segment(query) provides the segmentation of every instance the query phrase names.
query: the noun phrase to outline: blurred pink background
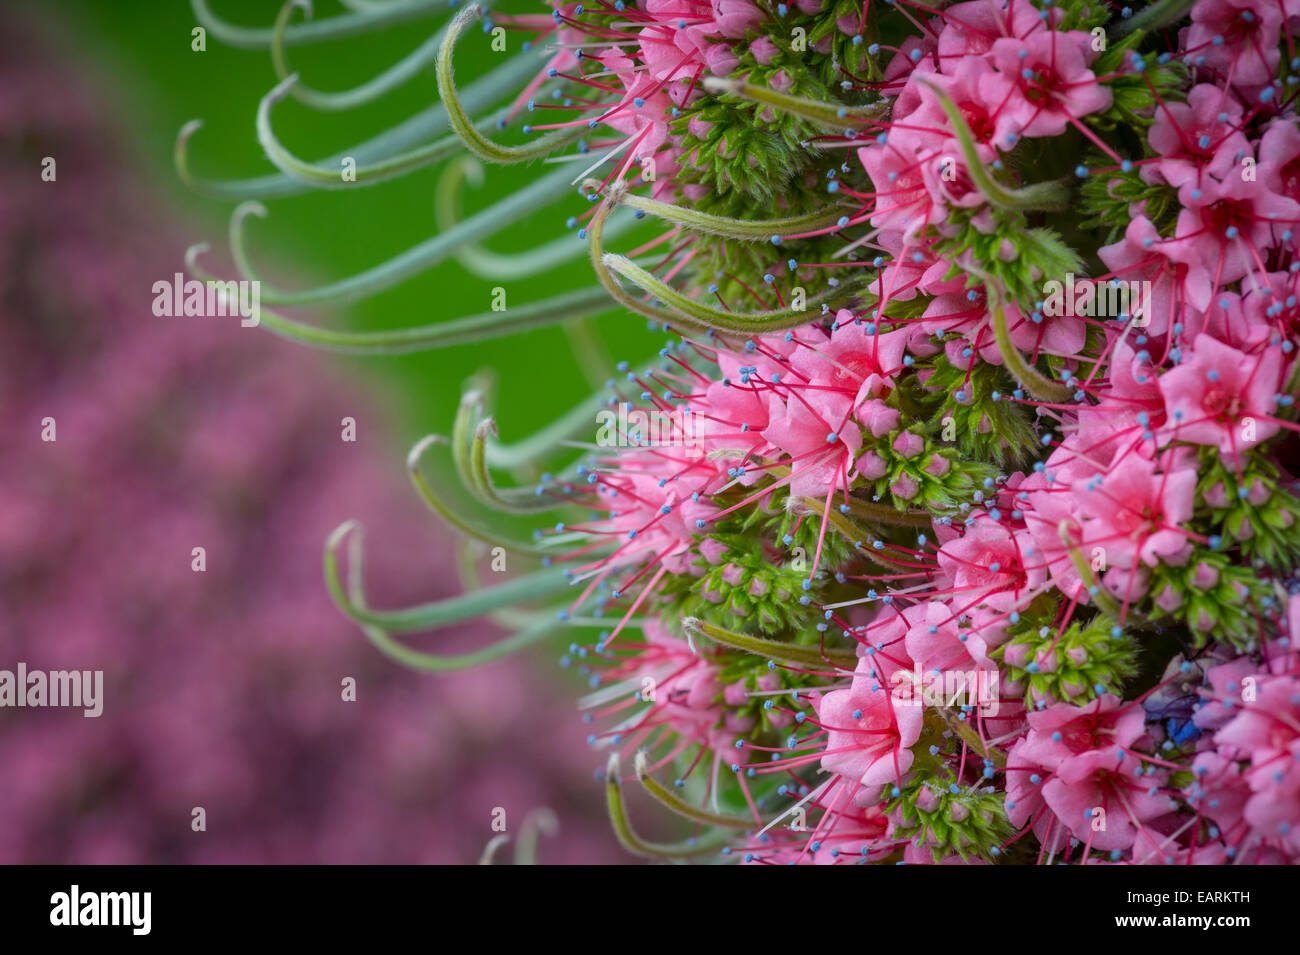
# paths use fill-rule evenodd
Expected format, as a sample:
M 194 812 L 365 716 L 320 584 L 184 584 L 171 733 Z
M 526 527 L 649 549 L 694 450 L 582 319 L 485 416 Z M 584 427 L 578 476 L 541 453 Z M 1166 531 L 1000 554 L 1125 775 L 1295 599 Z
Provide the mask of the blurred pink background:
M 0 709 L 0 863 L 473 863 L 492 836 L 492 810 L 503 806 L 512 835 L 532 807 L 549 806 L 560 815 L 560 833 L 540 841 L 540 862 L 628 862 L 609 832 L 584 728 L 548 648 L 468 672 L 434 676 L 408 672 L 380 656 L 330 604 L 319 571 L 323 538 L 343 520 L 358 517 L 367 527 L 368 581 L 375 606 L 399 606 L 457 592 L 450 538 L 405 483 L 404 450 L 385 441 L 383 416 L 336 360 L 226 319 L 153 317 L 151 285 L 179 270 L 187 239 L 115 147 L 110 113 L 93 77 L 75 77 L 30 30 L 9 24 L 0 45 L 0 669 L 103 669 L 105 712 L 96 720 L 69 709 Z M 474 624 L 430 636 L 418 645 L 443 651 L 470 649 L 499 636 L 488 625 Z M 58 182 L 40 182 L 40 160 L 57 156 Z M 357 418 L 359 441 L 340 441 L 340 418 Z M 341 701 L 340 680 L 356 677 L 358 702 Z M 207 572 L 191 571 L 191 547 L 206 547 Z M 191 831 L 191 809 L 206 809 L 207 832 Z M 57 421 L 57 442 L 40 440 L 45 416 Z

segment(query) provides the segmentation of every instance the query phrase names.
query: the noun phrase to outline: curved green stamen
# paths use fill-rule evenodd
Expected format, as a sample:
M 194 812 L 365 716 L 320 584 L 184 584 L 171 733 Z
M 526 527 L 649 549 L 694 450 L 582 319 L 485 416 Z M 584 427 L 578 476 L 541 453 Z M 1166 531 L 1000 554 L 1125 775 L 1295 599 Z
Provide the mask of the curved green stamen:
M 865 106 L 844 106 L 797 97 L 736 79 L 716 77 L 706 77 L 702 83 L 705 91 L 717 95 L 731 94 L 749 101 L 769 106 L 781 112 L 807 119 L 840 130 L 851 125 L 865 125 L 879 120 L 887 112 L 889 104 L 883 101 Z
M 549 133 L 524 146 L 500 146 L 481 135 L 469 118 L 460 101 L 453 77 L 453 53 L 456 42 L 470 21 L 481 16 L 481 8 L 476 4 L 471 4 L 459 12 L 449 26 L 437 57 L 437 81 L 440 96 L 447 109 L 452 127 L 472 152 L 485 160 L 500 164 L 520 163 L 548 155 L 558 148 L 578 140 L 590 130 L 581 126 Z
M 619 841 L 629 852 L 646 858 L 659 859 L 676 859 L 713 853 L 724 846 L 730 840 L 726 833 L 714 833 L 701 839 L 674 843 L 661 843 L 647 842 L 638 835 L 630 823 L 619 777 L 619 758 L 617 753 L 612 753 L 606 769 L 606 784 L 607 806 L 613 828 Z
M 780 642 L 733 632 L 695 617 L 685 617 L 682 622 L 683 628 L 692 634 L 703 636 L 725 646 L 794 666 L 812 668 L 830 665 L 839 669 L 851 671 L 856 668 L 858 658 L 855 651 L 818 648 Z
M 324 553 L 323 566 L 327 587 L 338 608 L 356 623 L 376 627 L 388 632 L 407 633 L 433 629 L 480 616 L 496 608 L 516 602 L 552 596 L 568 588 L 569 582 L 559 569 L 548 569 L 513 579 L 506 583 L 490 589 L 433 602 L 398 611 L 372 611 L 352 600 L 344 588 L 339 571 L 337 550 L 345 537 L 361 527 L 356 521 L 347 521 L 335 530 L 327 540 Z

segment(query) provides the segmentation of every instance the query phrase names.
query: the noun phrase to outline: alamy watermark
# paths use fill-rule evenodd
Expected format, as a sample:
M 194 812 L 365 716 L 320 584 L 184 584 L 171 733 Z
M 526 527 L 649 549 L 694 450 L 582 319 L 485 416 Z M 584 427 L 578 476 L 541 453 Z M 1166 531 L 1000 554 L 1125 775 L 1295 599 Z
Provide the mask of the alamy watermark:
M 134 935 L 141 936 L 151 934 L 151 891 L 116 892 L 84 892 L 74 883 L 68 892 L 57 892 L 51 895 L 50 925 L 55 926 L 119 926 L 130 927 Z
M 996 669 L 974 668 L 967 670 L 943 670 L 933 669 L 924 673 L 919 664 L 914 664 L 913 670 L 898 670 L 891 675 L 891 699 L 896 705 L 944 707 L 967 706 L 978 709 L 982 716 L 995 717 L 1000 709 L 1000 684 L 999 673 Z
M 172 280 L 159 280 L 151 286 L 155 297 L 152 306 L 153 314 L 160 317 L 216 317 L 239 316 L 242 327 L 254 327 L 260 323 L 260 282 L 256 280 L 185 280 L 183 273 L 175 273 Z
M 28 670 L 25 662 L 19 662 L 16 671 L 0 670 L 0 707 L 34 708 L 53 707 L 65 707 L 82 708 L 84 717 L 97 718 L 103 713 L 103 670 L 58 670 L 52 671 Z
M 1127 316 L 1134 327 L 1142 328 L 1149 324 L 1152 301 L 1151 283 L 1147 281 L 1121 281 L 1116 279 L 1101 281 L 1084 278 L 1077 279 L 1073 272 L 1069 272 L 1064 283 L 1054 280 L 1046 282 L 1043 287 L 1044 299 L 1041 312 L 1046 316 L 1089 317 L 1114 317 Z
M 683 407 L 667 411 L 632 408 L 625 402 L 619 405 L 617 411 L 606 409 L 599 411 L 596 416 L 597 429 L 596 444 L 600 447 L 696 447 L 699 443 L 697 415 L 689 408 Z

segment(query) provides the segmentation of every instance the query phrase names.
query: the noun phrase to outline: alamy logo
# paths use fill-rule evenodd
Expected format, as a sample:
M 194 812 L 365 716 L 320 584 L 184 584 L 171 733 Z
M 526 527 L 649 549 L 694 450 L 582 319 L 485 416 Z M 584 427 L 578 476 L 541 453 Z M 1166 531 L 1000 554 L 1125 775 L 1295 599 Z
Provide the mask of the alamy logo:
M 676 408 L 669 411 L 633 409 L 626 403 L 620 403 L 617 412 L 607 409 L 599 411 L 596 416 L 597 426 L 596 444 L 600 447 L 695 447 L 698 443 L 696 416 L 689 408 Z
M 992 669 L 977 668 L 965 671 L 933 669 L 924 673 L 919 664 L 914 664 L 913 670 L 897 670 L 891 676 L 891 699 L 896 705 L 942 707 L 966 706 L 978 707 L 981 714 L 989 717 L 996 716 L 1000 708 L 1000 688 L 999 671 Z
M 1072 272 L 1067 274 L 1065 283 L 1054 280 L 1046 282 L 1043 287 L 1045 299 L 1041 309 L 1045 316 L 1113 317 L 1127 316 L 1133 326 L 1141 328 L 1149 324 L 1152 301 L 1151 283 L 1147 281 L 1097 281 L 1085 278 L 1077 279 Z
M 240 316 L 242 327 L 252 327 L 260 324 L 260 282 L 256 280 L 209 280 L 205 282 L 194 279 L 186 281 L 182 273 L 175 273 L 171 281 L 161 280 L 154 283 L 152 289 L 155 296 L 152 307 L 153 315 L 161 317 L 213 317 Z
M 28 671 L 26 664 L 20 661 L 16 671 L 0 670 L 0 707 L 81 707 L 85 717 L 100 717 L 103 707 L 103 670 L 48 671 L 36 670 Z
M 129 926 L 136 936 L 148 935 L 151 930 L 151 892 L 81 892 L 78 885 L 73 884 L 68 892 L 56 892 L 51 897 L 50 923 L 54 926 Z

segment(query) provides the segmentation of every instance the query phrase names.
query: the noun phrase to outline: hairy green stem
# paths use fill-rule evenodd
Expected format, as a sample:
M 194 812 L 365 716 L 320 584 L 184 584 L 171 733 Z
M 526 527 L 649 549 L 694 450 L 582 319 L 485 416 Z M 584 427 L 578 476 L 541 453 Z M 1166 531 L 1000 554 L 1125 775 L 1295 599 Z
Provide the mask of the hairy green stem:
M 1010 339 L 1005 312 L 1005 305 L 1000 296 L 992 306 L 993 327 L 996 344 L 1007 368 L 1021 385 L 1032 395 L 1041 400 L 1064 403 L 1072 398 L 1074 391 L 1069 386 L 1051 381 L 1032 366 Z
M 447 444 L 446 438 L 436 435 L 430 435 L 418 442 L 408 454 L 407 463 L 408 474 L 419 495 L 432 510 L 447 523 L 464 534 L 491 547 L 501 547 L 510 552 L 538 556 L 554 555 L 555 547 L 530 542 L 512 540 L 482 525 L 475 519 L 461 515 L 440 495 L 435 492 L 420 467 L 420 462 L 426 450 L 434 444 Z
M 890 506 L 864 500 L 850 496 L 847 503 L 851 513 L 866 520 L 895 526 L 918 527 L 931 527 L 935 515 L 928 511 L 903 511 Z
M 991 203 L 1000 207 L 1022 210 L 1062 210 L 1069 207 L 1071 190 L 1064 181 L 1051 181 L 1036 183 L 1017 189 L 1010 189 L 997 182 L 989 173 L 979 156 L 973 135 L 960 110 L 945 91 L 930 81 L 920 79 L 934 93 L 951 124 L 963 156 L 965 166 L 975 185 Z
M 621 255 L 607 253 L 601 258 L 604 266 L 640 287 L 668 305 L 694 324 L 720 331 L 745 334 L 756 334 L 783 330 L 807 324 L 815 319 L 819 313 L 814 307 L 824 303 L 830 305 L 850 300 L 860 292 L 860 282 L 850 280 L 813 299 L 807 300 L 803 309 L 784 308 L 754 312 L 730 312 L 692 299 L 661 280 L 645 269 Z
M 528 812 L 521 825 L 519 837 L 517 841 L 514 861 L 516 865 L 536 865 L 536 853 L 539 836 L 543 834 L 549 837 L 555 837 L 559 832 L 559 821 L 553 810 L 545 807 L 539 807 Z
M 546 495 L 538 495 L 535 491 L 520 488 L 498 489 L 492 479 L 487 462 L 488 436 L 495 437 L 497 430 L 493 419 L 483 417 L 484 396 L 479 390 L 469 390 L 462 398 L 455 421 L 452 439 L 453 458 L 460 480 L 475 498 L 493 510 L 508 513 L 523 514 L 554 509 L 568 503 Z
M 515 224 L 541 206 L 570 191 L 569 172 L 563 169 L 536 180 L 448 231 L 440 233 L 378 265 L 348 278 L 312 289 L 295 292 L 279 290 L 262 283 L 261 302 L 267 305 L 345 304 L 375 295 L 421 273 L 452 255 L 461 244 L 479 239 Z M 232 255 L 250 277 L 241 217 L 232 216 Z M 236 215 L 250 206 L 246 204 L 235 211 Z
M 359 174 L 369 166 L 385 164 L 390 168 L 409 163 L 415 168 L 436 144 L 416 146 L 449 131 L 450 121 L 442 104 L 435 104 L 380 134 L 318 161 L 303 164 L 310 169 L 340 171 L 345 158 L 357 162 Z M 180 180 L 198 193 L 222 200 L 266 199 L 300 194 L 312 187 L 309 182 L 280 173 L 237 180 L 213 180 L 196 177 L 189 167 L 188 140 L 204 124 L 196 118 L 181 128 L 174 150 L 174 161 Z M 538 66 L 533 58 L 523 54 L 512 57 L 487 75 L 468 86 L 463 92 L 462 106 L 475 114 L 491 107 L 535 73 Z M 448 140 L 460 144 L 460 138 L 454 135 Z M 503 117 L 507 111 L 503 108 L 495 117 Z
M 506 583 L 490 589 L 433 602 L 398 611 L 373 611 L 355 604 L 349 597 L 340 578 L 337 550 L 347 535 L 361 528 L 356 521 L 347 521 L 334 531 L 327 540 L 324 552 L 323 567 L 327 587 L 338 608 L 354 622 L 379 628 L 387 632 L 407 633 L 433 629 L 480 616 L 503 605 L 552 596 L 569 588 L 569 582 L 558 568 L 552 568 L 515 578 Z
M 749 101 L 769 106 L 781 112 L 813 121 L 840 130 L 851 125 L 863 126 L 878 121 L 888 111 L 888 103 L 883 101 L 865 106 L 844 106 L 797 97 L 738 79 L 715 77 L 706 77 L 702 82 L 705 91 L 717 95 L 730 94 Z
M 284 31 L 284 42 L 289 45 L 304 45 L 348 37 L 434 14 L 449 6 L 449 0 L 392 0 L 392 2 L 374 6 L 370 10 L 292 26 Z M 207 0 L 190 0 L 195 18 L 204 29 L 226 45 L 245 50 L 265 50 L 270 48 L 274 39 L 274 28 L 254 28 L 237 26 L 219 18 L 212 12 Z
M 470 4 L 459 12 L 448 27 L 436 60 L 439 95 L 446 107 L 452 127 L 472 152 L 485 160 L 499 164 L 519 163 L 546 156 L 563 146 L 576 141 L 589 131 L 585 126 L 578 126 L 549 133 L 530 143 L 520 146 L 502 146 L 492 142 L 479 133 L 463 108 L 455 85 L 453 71 L 453 55 L 455 44 L 467 25 L 482 14 L 479 4 Z
M 537 623 L 532 627 L 479 650 L 464 654 L 452 656 L 435 655 L 415 650 L 397 641 L 382 627 L 367 623 L 359 623 L 364 634 L 380 652 L 401 665 L 429 672 L 443 672 L 472 668 L 510 654 L 537 641 L 559 628 L 561 622 L 555 617 Z M 345 599 L 351 607 L 364 611 L 367 605 L 363 584 L 363 550 L 359 533 L 351 539 L 349 550 L 349 578 Z
M 424 68 L 435 59 L 446 28 L 437 31 L 418 48 L 370 80 L 349 90 L 337 92 L 317 91 L 300 82 L 290 89 L 294 98 L 313 108 L 324 111 L 343 111 L 369 103 L 415 78 Z M 274 70 L 281 81 L 285 80 L 294 72 L 288 62 L 285 35 L 292 12 L 301 8 L 307 21 L 312 17 L 312 0 L 288 0 L 281 9 L 272 30 L 271 56 Z
M 767 220 L 745 220 L 702 213 L 685 206 L 658 201 L 623 189 L 611 191 L 610 199 L 611 203 L 630 207 L 685 226 L 699 232 L 747 241 L 761 242 L 779 239 L 794 233 L 816 232 L 835 227 L 844 216 L 843 207 L 833 206 L 796 216 Z M 586 180 L 583 185 L 586 191 L 593 194 L 601 188 L 598 180 Z
M 294 320 L 263 308 L 259 310 L 260 324 L 273 333 L 294 341 L 332 352 L 355 355 L 397 355 L 488 340 L 561 323 L 579 316 L 600 314 L 611 306 L 608 297 L 602 288 L 593 287 L 563 294 L 540 302 L 511 307 L 508 311 L 483 313 L 410 328 L 372 331 L 347 331 L 322 328 Z M 208 248 L 202 243 L 187 249 L 186 264 L 189 272 L 204 281 L 220 281 L 198 265 L 197 256 Z
M 981 281 L 985 289 L 988 307 L 991 312 L 995 343 L 1007 369 L 1025 390 L 1040 400 L 1060 403 L 1072 400 L 1075 390 L 1066 384 L 1052 381 L 1038 371 L 1021 353 L 1011 340 L 1005 312 L 1005 291 L 999 279 L 975 265 L 967 263 L 959 263 L 959 267 Z
M 1161 0 L 1148 6 L 1137 14 L 1114 25 L 1113 30 L 1116 36 L 1124 37 L 1132 33 L 1143 33 L 1153 30 L 1157 30 L 1181 20 L 1197 0 Z
M 693 332 L 707 334 L 709 327 L 655 305 L 641 301 L 629 294 L 613 276 L 604 261 L 607 257 L 603 250 L 603 234 L 606 222 L 613 208 L 607 200 L 598 207 L 588 226 L 590 257 L 594 273 L 601 285 L 613 299 L 628 310 L 662 323 L 666 327 L 670 325 L 684 325 Z
M 838 669 L 851 671 L 856 668 L 858 658 L 855 651 L 808 647 L 736 633 L 695 617 L 685 617 L 682 622 L 683 628 L 693 634 L 706 637 L 725 646 L 794 666 L 812 668 L 830 665 Z
M 559 629 L 563 623 L 558 620 L 547 620 L 481 649 L 457 655 L 437 655 L 415 650 L 395 640 L 384 629 L 370 625 L 361 625 L 362 631 L 381 653 L 403 666 L 427 672 L 448 672 L 470 669 L 501 658 L 536 643 Z
M 284 175 L 318 189 L 344 189 L 364 187 L 401 176 L 415 170 L 432 165 L 458 153 L 464 145 L 458 135 L 451 134 L 425 146 L 373 163 L 362 165 L 356 163 L 355 157 L 344 157 L 333 167 L 317 165 L 302 160 L 289 151 L 276 136 L 271 120 L 271 109 L 296 88 L 298 78 L 296 74 L 286 78 L 261 99 L 256 116 L 256 127 L 258 139 L 269 159 Z M 480 123 L 485 127 L 494 126 L 507 112 L 504 107 Z M 349 158 L 354 162 L 345 166 Z
M 522 253 L 499 254 L 474 243 L 466 243 L 456 250 L 455 257 L 468 270 L 480 278 L 495 280 L 516 279 L 551 271 L 558 265 L 587 254 L 587 245 L 572 235 L 566 234 Z M 459 199 L 462 184 L 467 182 L 476 188 L 484 183 L 483 167 L 477 158 L 471 155 L 463 155 L 448 165 L 438 179 L 435 189 L 435 220 L 440 230 L 452 229 L 460 222 Z M 610 223 L 607 232 L 612 237 L 623 235 L 637 226 L 637 221 L 629 214 Z
M 635 769 L 638 779 L 649 794 L 657 801 L 676 814 L 707 826 L 752 830 L 766 825 L 762 820 L 756 821 L 749 818 L 711 812 L 691 805 L 683 800 L 653 777 L 648 770 L 648 757 L 645 751 L 638 751 L 635 758 Z
M 724 832 L 710 834 L 700 839 L 673 843 L 656 843 L 643 840 L 631 825 L 619 777 L 619 758 L 616 752 L 611 754 L 606 769 L 606 783 L 607 806 L 612 826 L 619 841 L 629 852 L 645 858 L 658 859 L 678 859 L 707 854 L 718 851 L 728 842 L 729 836 Z

